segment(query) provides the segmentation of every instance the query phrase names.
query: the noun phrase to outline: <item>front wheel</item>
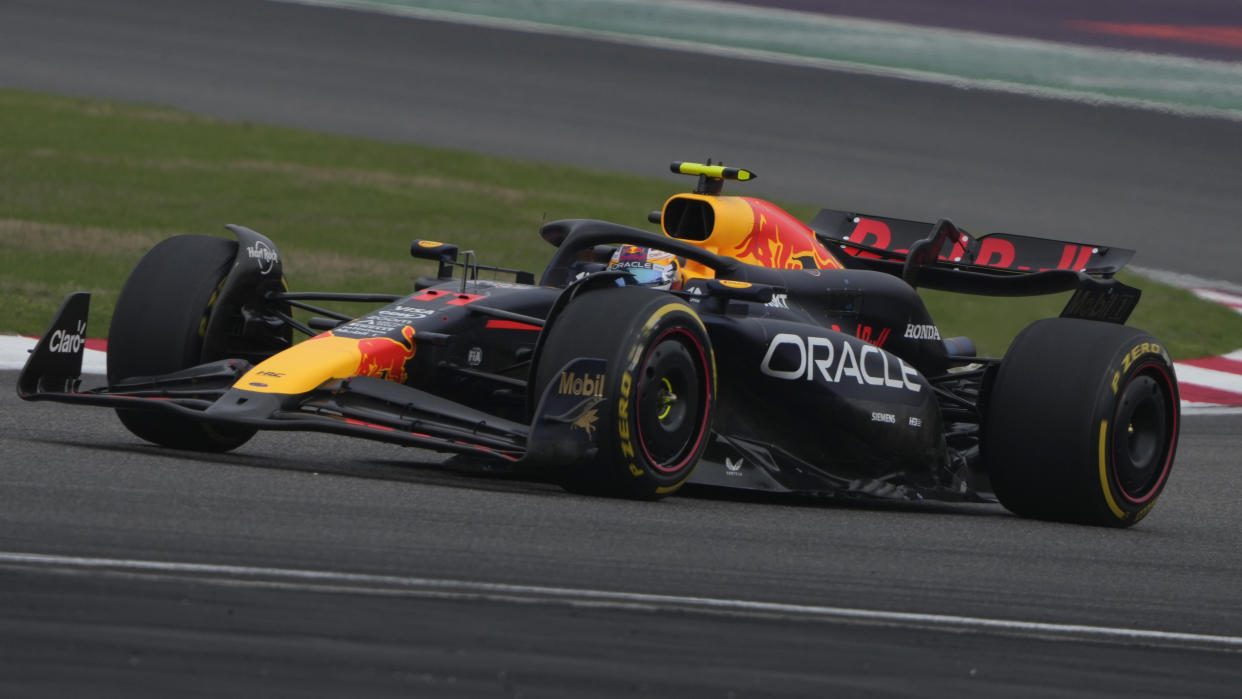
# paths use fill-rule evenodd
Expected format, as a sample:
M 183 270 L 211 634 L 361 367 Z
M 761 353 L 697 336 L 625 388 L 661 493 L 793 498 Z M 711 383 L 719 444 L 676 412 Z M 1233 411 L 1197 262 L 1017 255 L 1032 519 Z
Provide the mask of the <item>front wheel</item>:
M 235 258 L 238 245 L 235 241 L 208 236 L 184 235 L 163 240 L 147 253 L 132 271 L 119 296 L 110 327 L 107 357 L 107 372 L 110 385 L 128 378 L 172 373 L 216 358 L 203 356 L 209 317 L 219 300 L 219 291 Z M 135 436 L 166 447 L 202 451 L 226 451 L 240 446 L 256 433 L 252 428 L 218 426 L 160 412 L 126 409 L 116 409 L 119 419 Z
M 581 356 L 607 360 L 598 429 L 596 458 L 557 465 L 562 486 L 573 492 L 645 499 L 657 499 L 676 491 L 689 477 L 707 445 L 711 429 L 715 390 L 715 362 L 706 328 L 696 312 L 683 301 L 663 292 L 633 286 L 582 293 L 556 319 L 543 343 L 534 385 L 541 389 L 562 378 L 562 368 Z
M 1001 503 L 1013 512 L 1027 517 L 1126 528 L 1148 515 L 1168 480 L 1176 450 L 1180 417 L 1180 402 L 1175 374 L 1167 352 L 1155 338 L 1135 328 L 1085 320 L 1056 318 L 1040 321 L 1026 328 L 1013 342 L 992 384 L 984 426 L 983 449 L 994 490 Z

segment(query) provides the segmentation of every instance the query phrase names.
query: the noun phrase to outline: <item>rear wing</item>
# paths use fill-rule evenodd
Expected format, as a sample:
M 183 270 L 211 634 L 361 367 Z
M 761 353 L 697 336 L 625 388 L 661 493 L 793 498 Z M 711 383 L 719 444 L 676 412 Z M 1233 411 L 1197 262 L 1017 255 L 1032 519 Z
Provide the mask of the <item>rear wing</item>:
M 1135 254 L 1134 250 L 1089 243 L 1080 243 L 1003 233 L 993 233 L 975 237 L 944 220 L 936 224 L 824 209 L 809 224 L 821 241 L 839 246 L 847 254 L 855 257 L 904 261 L 913 247 L 921 241 L 927 240 L 936 227 L 947 224 L 938 249 L 933 249 L 935 261 L 955 267 L 993 274 L 1019 274 L 1052 270 L 1067 270 L 1101 276 L 1111 276 L 1124 267 Z
M 963 293 L 999 296 L 1023 296 L 1075 291 L 1061 316 L 1125 323 L 1142 293 L 1112 278 L 1131 260 L 1136 251 L 1113 246 L 1072 242 L 1003 233 L 993 233 L 975 237 L 943 218 L 936 224 L 823 209 L 809 224 L 819 240 L 834 251 L 846 267 L 877 270 L 901 277 L 912 285 Z

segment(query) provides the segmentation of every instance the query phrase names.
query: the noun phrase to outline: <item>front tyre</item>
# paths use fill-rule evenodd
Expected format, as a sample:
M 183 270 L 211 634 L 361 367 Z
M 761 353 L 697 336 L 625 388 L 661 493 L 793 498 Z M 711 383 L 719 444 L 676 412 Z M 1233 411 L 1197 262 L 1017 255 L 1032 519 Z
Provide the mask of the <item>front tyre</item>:
M 998 500 L 1014 513 L 1034 518 L 1116 527 L 1131 526 L 1149 513 L 1168 480 L 1176 450 L 1180 418 L 1180 402 L 1174 370 L 1166 350 L 1154 337 L 1134 328 L 1085 320 L 1057 318 L 1040 321 L 1028 327 L 1013 342 L 992 384 L 984 425 L 984 455 Z
M 210 236 L 184 235 L 162 240 L 139 261 L 121 291 L 113 316 L 108 338 L 107 373 L 109 385 L 131 377 L 152 376 L 183 370 L 218 357 L 203 357 L 209 316 L 219 300 L 219 291 L 235 259 L 238 245 L 235 241 Z M 118 416 L 127 429 L 140 438 L 166 447 L 202 451 L 225 451 L 238 447 L 255 434 L 255 429 L 216 426 L 164 413 L 139 410 L 117 409 Z
M 672 493 L 685 483 L 700 459 L 710 437 L 715 391 L 715 362 L 704 323 L 688 304 L 666 293 L 636 286 L 588 291 L 572 301 L 556 319 L 542 345 L 535 385 L 542 389 L 556 379 L 561 368 L 578 357 L 600 357 L 608 362 L 596 458 L 558 466 L 561 484 L 569 491 L 641 499 L 656 499 Z

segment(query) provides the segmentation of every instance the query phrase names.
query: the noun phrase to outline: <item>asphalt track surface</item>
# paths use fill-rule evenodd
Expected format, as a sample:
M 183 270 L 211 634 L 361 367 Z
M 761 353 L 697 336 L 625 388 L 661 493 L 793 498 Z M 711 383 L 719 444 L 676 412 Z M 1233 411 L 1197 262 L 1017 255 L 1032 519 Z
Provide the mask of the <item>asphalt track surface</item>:
M 549 484 L 445 468 L 437 455 L 337 438 L 263 434 L 231 456 L 191 455 L 150 447 L 128 436 L 108 411 L 17 401 L 13 371 L 0 376 L 0 696 L 108 695 L 703 696 L 1235 696 L 1242 685 L 1242 587 L 1238 580 L 1242 508 L 1233 492 L 1241 433 L 1237 417 L 1188 416 L 1171 484 L 1154 512 L 1133 530 L 1113 531 L 1021 520 L 994 506 L 864 506 L 693 493 L 652 504 L 573 497 Z M 1236 123 L 1062 103 L 858 76 L 269 3 L 61 2 L 6 2 L 0 27 L 0 85 L 168 104 L 224 116 L 652 173 L 672 158 L 722 157 L 758 170 L 774 195 L 914 217 L 961 211 L 964 223 L 1133 244 L 1145 264 L 1238 281 L 1229 252 L 1239 206 L 1231 183 L 1241 141 Z
M 1134 530 L 1117 531 L 1025 521 L 992 506 L 855 506 L 696 492 L 652 504 L 572 496 L 547 483 L 443 467 L 433 454 L 336 438 L 264 434 L 230 456 L 182 454 L 143 444 L 125 434 L 110 411 L 27 403 L 0 391 L 0 519 L 0 640 L 0 693 L 16 696 L 254 694 L 273 696 L 412 694 L 418 696 L 834 696 L 1230 696 L 1242 681 L 1242 595 L 1238 590 L 1241 508 L 1229 489 L 1242 439 L 1227 418 L 1188 419 L 1175 480 L 1154 512 Z M 943 619 L 893 617 L 893 613 L 944 615 Z M 851 609 L 861 617 L 826 613 L 823 607 Z M 1030 628 L 1001 622 L 1036 622 L 1057 626 Z

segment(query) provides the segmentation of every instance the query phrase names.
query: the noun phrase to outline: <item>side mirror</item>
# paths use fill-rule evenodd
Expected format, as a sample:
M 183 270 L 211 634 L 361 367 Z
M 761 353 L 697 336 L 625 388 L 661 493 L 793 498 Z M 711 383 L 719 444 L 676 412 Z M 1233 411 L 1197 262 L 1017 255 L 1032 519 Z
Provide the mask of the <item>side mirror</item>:
M 411 242 L 411 254 L 413 258 L 435 261 L 439 263 L 438 278 L 449 278 L 453 276 L 452 266 L 457 260 L 459 248 L 455 245 L 447 244 L 436 241 L 416 239 Z

